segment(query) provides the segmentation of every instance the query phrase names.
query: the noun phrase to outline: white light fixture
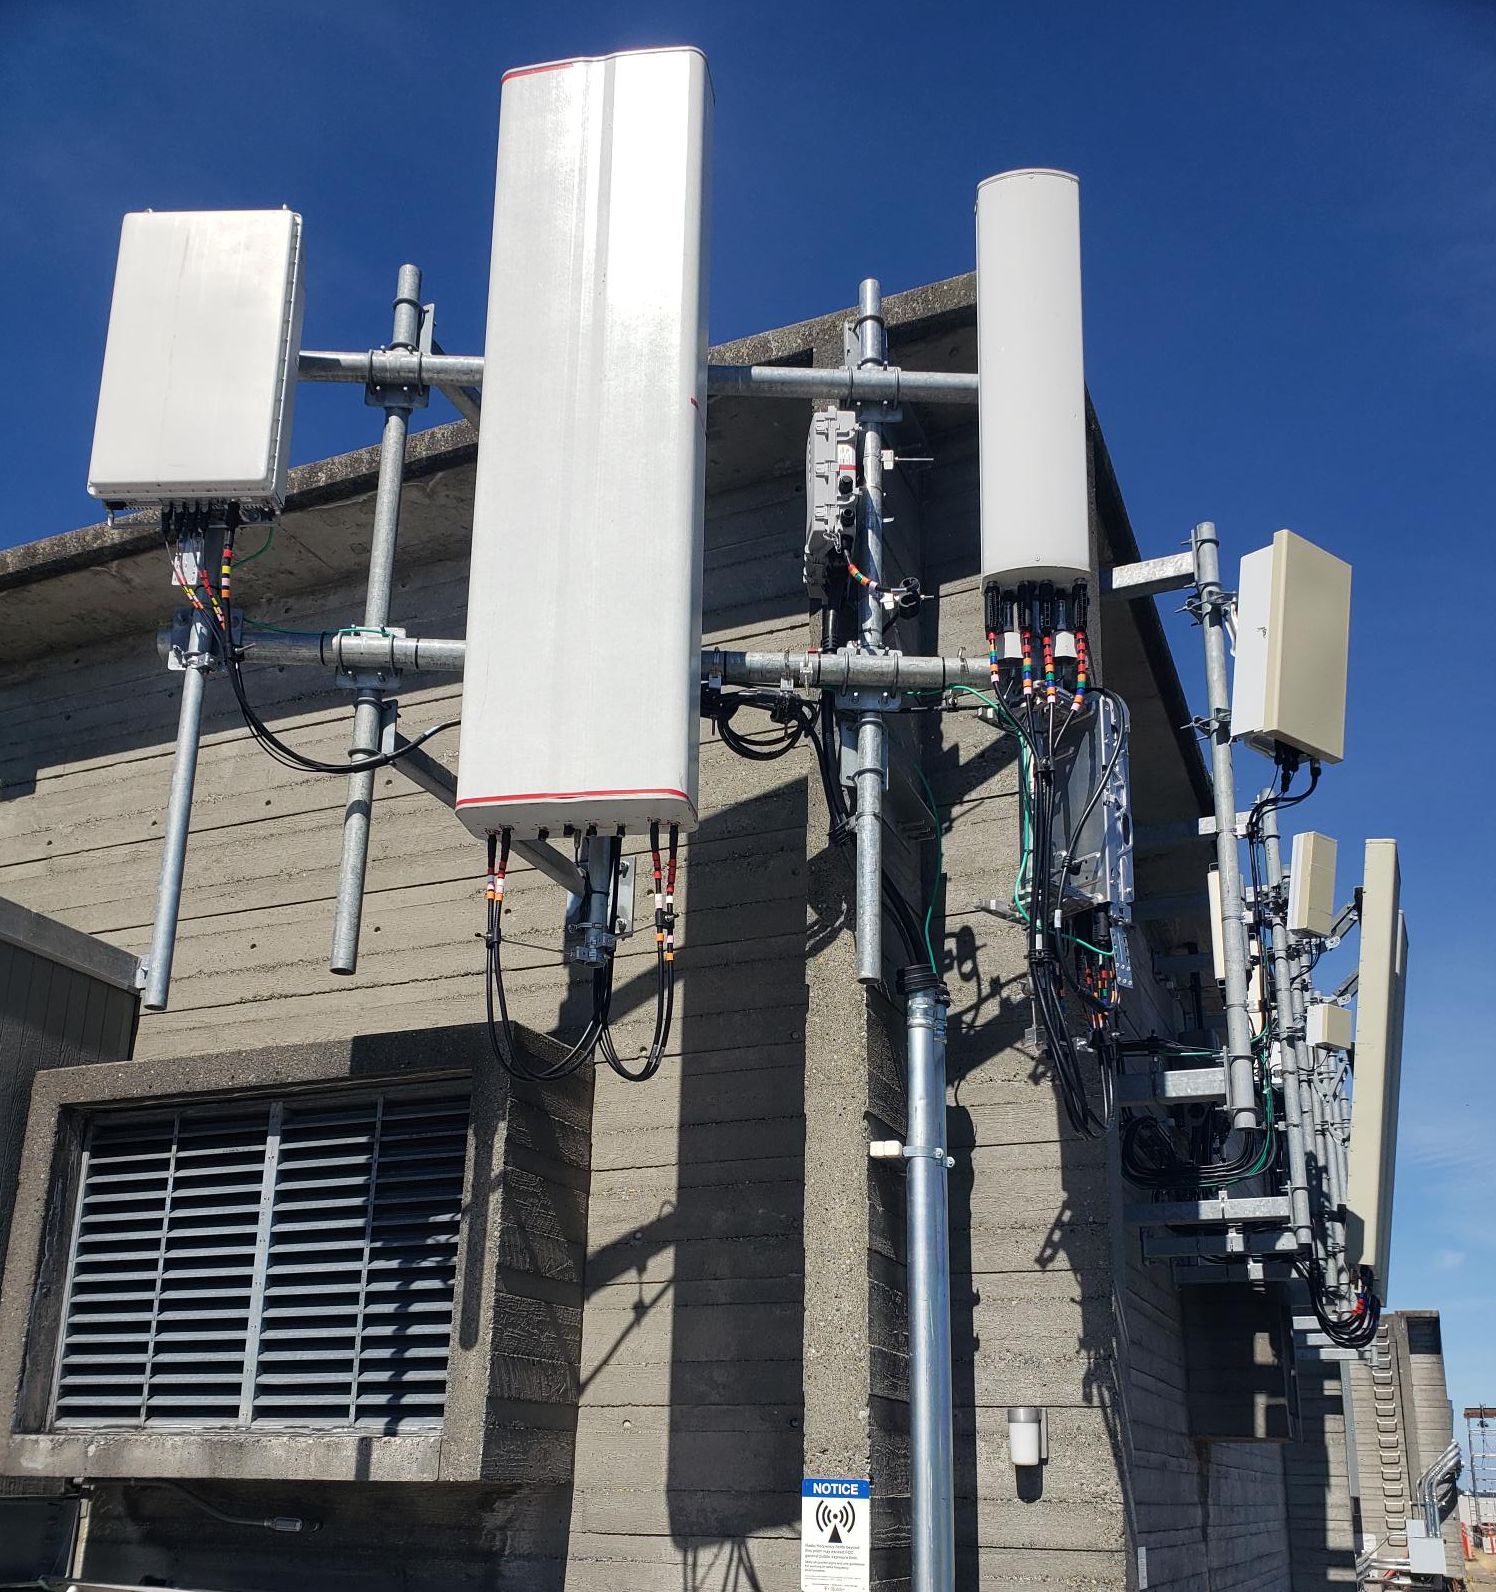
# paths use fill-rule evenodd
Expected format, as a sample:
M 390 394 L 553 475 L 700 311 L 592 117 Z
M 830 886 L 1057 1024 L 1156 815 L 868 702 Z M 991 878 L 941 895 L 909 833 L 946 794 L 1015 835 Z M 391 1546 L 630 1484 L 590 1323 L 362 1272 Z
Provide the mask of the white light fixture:
M 1041 1407 L 1021 1406 L 1007 1408 L 1009 1451 L 1014 1467 L 1034 1467 L 1044 1463 L 1048 1460 L 1047 1411 Z

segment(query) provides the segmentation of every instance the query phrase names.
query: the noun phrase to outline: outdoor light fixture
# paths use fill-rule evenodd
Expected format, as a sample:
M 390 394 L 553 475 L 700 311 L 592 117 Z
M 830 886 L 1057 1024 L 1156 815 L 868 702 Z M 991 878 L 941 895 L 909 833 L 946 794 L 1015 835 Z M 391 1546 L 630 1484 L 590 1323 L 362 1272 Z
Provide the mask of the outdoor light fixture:
M 1011 1461 L 1016 1468 L 1035 1467 L 1048 1461 L 1047 1411 L 1040 1407 L 1020 1406 L 1007 1409 L 1008 1438 Z

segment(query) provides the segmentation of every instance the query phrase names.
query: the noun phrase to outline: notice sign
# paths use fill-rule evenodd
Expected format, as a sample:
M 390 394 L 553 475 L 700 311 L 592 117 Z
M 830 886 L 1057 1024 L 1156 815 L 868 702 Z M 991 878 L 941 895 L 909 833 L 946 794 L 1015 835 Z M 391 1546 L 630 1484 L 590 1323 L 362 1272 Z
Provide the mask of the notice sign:
M 866 1479 L 804 1478 L 802 1485 L 801 1549 L 801 1592 L 867 1592 L 870 1585 L 870 1543 L 871 1485 Z

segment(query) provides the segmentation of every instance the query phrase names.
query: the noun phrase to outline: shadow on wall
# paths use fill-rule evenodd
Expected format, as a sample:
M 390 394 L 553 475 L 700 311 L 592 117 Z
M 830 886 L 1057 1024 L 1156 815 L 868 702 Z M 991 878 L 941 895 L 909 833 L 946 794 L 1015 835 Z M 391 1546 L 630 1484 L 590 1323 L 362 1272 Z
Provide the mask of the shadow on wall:
M 1017 965 L 1021 928 L 984 916 L 942 925 L 938 956 L 951 997 L 947 1065 L 953 1103 L 947 1112 L 948 1141 L 956 1161 L 949 1183 L 951 1246 L 957 1588 L 974 1590 L 982 1583 L 982 1550 L 1086 1548 L 1085 1497 L 1071 1498 L 1059 1460 L 1035 1470 L 1013 1470 L 1007 1450 L 1006 1408 L 1028 1403 L 1050 1408 L 1053 1437 L 1063 1446 L 1065 1405 L 1099 1409 L 1116 1466 L 1121 1466 L 1105 1143 L 1082 1139 L 1067 1124 L 1043 1049 L 1031 1036 L 1032 1013 L 1026 973 L 994 974 L 992 964 Z M 946 814 L 1014 761 L 1013 744 L 1004 737 L 965 762 L 955 748 L 926 750 L 926 768 Z M 994 885 L 1009 885 L 1017 856 L 998 855 L 989 870 Z M 1037 1281 L 1047 1273 L 1062 1281 L 1059 1288 Z
M 636 1295 L 613 1339 L 588 1357 L 587 1386 L 668 1344 L 668 1392 L 640 1391 L 638 1401 L 668 1403 L 665 1513 L 681 1592 L 740 1592 L 784 1583 L 784 1551 L 796 1552 L 802 1449 L 803 1194 L 806 871 L 806 775 L 790 760 L 795 778 L 704 818 L 684 857 L 689 876 L 676 1002 L 676 1049 L 648 1090 L 679 1088 L 676 1187 L 652 1221 L 588 1256 L 587 1296 L 632 1279 Z M 614 996 L 619 1016 L 647 1015 L 653 996 L 653 974 L 632 980 Z M 651 1321 L 669 1303 L 668 1332 Z M 664 1278 L 652 1260 L 673 1255 Z

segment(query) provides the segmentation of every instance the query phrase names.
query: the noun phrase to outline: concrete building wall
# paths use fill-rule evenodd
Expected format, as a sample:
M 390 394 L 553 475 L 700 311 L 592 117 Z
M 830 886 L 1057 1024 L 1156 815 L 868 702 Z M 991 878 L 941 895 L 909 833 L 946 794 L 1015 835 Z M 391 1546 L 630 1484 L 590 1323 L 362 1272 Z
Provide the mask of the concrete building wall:
M 1347 1449 L 1347 1427 L 1342 1366 L 1335 1362 L 1304 1359 L 1297 1369 L 1301 1439 L 1287 1446 L 1284 1455 L 1293 1592 L 1318 1592 L 1322 1587 L 1355 1584 L 1355 1560 L 1359 1545 L 1353 1527 L 1353 1501 Z
M 1348 1368 L 1354 1413 L 1354 1439 L 1358 1482 L 1357 1515 L 1361 1532 L 1375 1540 L 1378 1551 L 1399 1559 L 1407 1554 L 1406 1519 L 1420 1517 L 1419 1479 L 1452 1440 L 1454 1430 L 1443 1365 L 1438 1312 L 1402 1311 L 1384 1314 L 1372 1352 Z M 1447 1562 L 1453 1575 L 1463 1562 L 1457 1515 L 1453 1508 L 1442 1522 Z
M 9 1238 L 25 1129 L 34 1080 L 41 1071 L 123 1060 L 130 1055 L 137 1017 L 133 958 L 0 896 L 0 1267 Z M 71 1531 L 72 1505 L 60 1497 L 60 1481 L 0 1474 L 0 1578 L 22 1578 L 40 1568 L 57 1569 Z
M 0 896 L 0 1258 L 8 1239 L 23 1132 L 33 1080 L 39 1070 L 121 1060 L 130 1056 L 137 1018 L 133 959 Z
M 902 1127 L 896 1014 L 852 979 L 847 855 L 825 846 L 825 815 L 809 755 L 749 765 L 709 740 L 702 752 L 702 826 L 685 851 L 680 995 L 672 1060 L 643 1088 L 600 1072 L 594 1110 L 574 1489 L 565 1501 L 506 1491 L 382 1493 L 380 1517 L 443 1549 L 401 1568 L 402 1585 L 558 1585 L 563 1536 L 568 1588 L 795 1586 L 800 1474 L 872 1475 L 877 1497 L 875 1583 L 902 1585 L 908 1544 L 900 1176 L 866 1161 L 866 1139 Z M 979 904 L 1012 888 L 1016 774 L 1005 745 L 971 715 L 930 716 L 918 732 L 943 830 L 946 888 L 934 928 L 953 994 L 950 1053 L 958 1554 L 962 1587 L 1132 1587 L 1146 1549 L 1148 1586 L 1217 1592 L 1288 1586 L 1283 1453 L 1272 1445 L 1197 1445 L 1190 1439 L 1178 1298 L 1165 1273 L 1140 1262 L 1112 1149 L 1070 1133 L 1030 1027 L 1020 931 Z M 211 683 L 172 1009 L 143 1021 L 137 1052 L 148 1059 L 317 1041 L 470 1023 L 482 1009 L 481 850 L 448 812 L 393 770 L 379 775 L 360 971 L 344 980 L 326 972 L 343 782 L 280 769 L 244 737 L 226 685 Z M 136 952 L 146 946 L 177 697 L 150 639 L 170 600 L 148 537 L 114 531 L 103 596 L 55 559 L 70 631 L 100 638 L 0 674 L 0 775 L 17 794 L 0 805 L 0 890 Z M 705 631 L 710 643 L 795 648 L 808 640 L 800 578 L 804 404 L 723 401 L 711 407 Z M 276 551 L 237 582 L 260 619 L 292 629 L 337 628 L 359 607 L 370 461 L 357 459 L 313 469 L 290 505 Z M 924 617 L 921 647 L 980 650 L 982 627 L 976 577 L 975 429 L 968 414 L 921 414 L 936 466 L 903 484 L 897 556 L 941 594 Z M 1162 634 L 1148 605 L 1110 609 L 1098 626 L 1103 671 L 1130 700 L 1138 824 L 1190 820 L 1203 809 L 1203 786 L 1176 683 L 1154 671 Z M 415 444 L 394 617 L 414 634 L 462 635 L 472 450 L 458 427 Z M 574 1025 L 577 1006 L 557 965 L 558 894 L 521 867 L 510 880 L 511 994 L 515 1018 L 545 1032 Z M 92 1551 L 111 1578 L 171 1564 L 171 1541 L 205 1529 L 188 1504 L 129 1491 L 101 1501 Z M 319 675 L 260 669 L 251 678 L 256 703 L 282 735 L 323 758 L 343 755 L 350 704 Z M 969 280 L 893 301 L 895 357 L 912 367 L 969 369 L 973 354 Z M 1037 1488 L 1008 1463 L 1004 1409 L 1016 1402 L 1049 1407 L 1051 1459 Z M 618 960 L 619 1038 L 640 1043 L 648 1026 L 652 950 L 639 937 Z M 841 359 L 839 319 L 721 350 L 722 357 Z M 291 1584 L 296 1545 L 249 1551 L 228 1531 L 224 1571 L 240 1587 Z M 890 863 L 909 890 L 934 883 L 917 797 L 895 814 Z M 1199 849 L 1139 853 L 1139 893 L 1170 897 L 1200 886 Z M 1098 439 L 1096 536 L 1103 559 L 1136 556 L 1120 499 Z M 458 684 L 417 679 L 401 699 L 407 730 L 453 715 Z M 355 1488 L 318 1497 L 334 1541 L 366 1540 L 369 1498 Z M 578 689 L 614 690 L 605 643 L 579 649 Z M 1159 921 L 1149 931 L 1163 948 L 1198 942 L 1200 923 Z M 20 593 L 35 625 L 48 623 L 46 593 L 34 580 Z

